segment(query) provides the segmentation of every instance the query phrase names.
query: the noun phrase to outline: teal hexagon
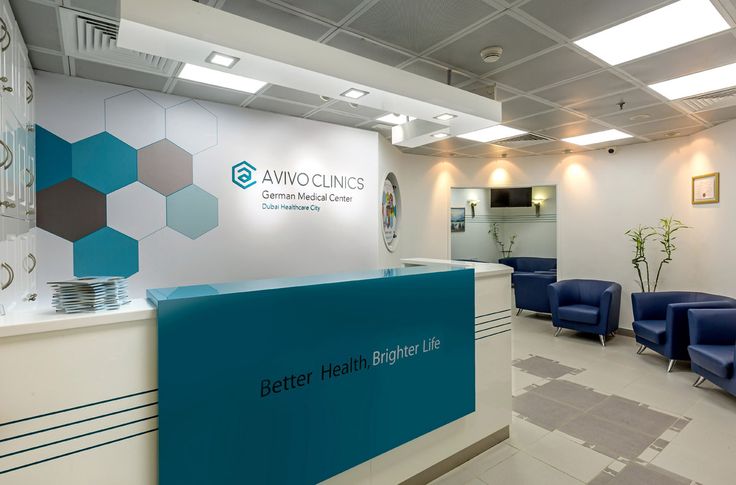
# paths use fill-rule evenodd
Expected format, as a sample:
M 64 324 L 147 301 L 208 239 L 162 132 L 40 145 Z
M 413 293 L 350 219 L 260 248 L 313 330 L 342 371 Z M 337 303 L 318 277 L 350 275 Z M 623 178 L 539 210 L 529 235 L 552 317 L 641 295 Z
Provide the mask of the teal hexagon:
M 137 152 L 133 148 L 107 132 L 102 132 L 72 144 L 72 176 L 82 182 L 103 193 L 108 194 L 125 186 L 137 180 Z
M 73 243 L 74 274 L 76 277 L 99 276 L 118 276 L 129 277 L 139 271 L 138 241 L 115 230 L 108 227 L 105 227 Z
M 195 239 L 218 226 L 218 201 L 216 197 L 195 185 L 190 185 L 168 196 L 166 202 L 167 226 L 191 239 Z

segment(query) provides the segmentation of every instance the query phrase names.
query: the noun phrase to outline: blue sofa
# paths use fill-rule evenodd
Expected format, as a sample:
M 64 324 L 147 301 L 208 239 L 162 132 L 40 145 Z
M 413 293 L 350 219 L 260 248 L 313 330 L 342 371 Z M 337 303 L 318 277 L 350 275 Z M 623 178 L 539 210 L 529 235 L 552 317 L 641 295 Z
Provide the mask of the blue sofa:
M 572 329 L 581 332 L 597 334 L 601 343 L 605 348 L 605 336 L 614 334 L 618 328 L 620 311 L 621 287 L 618 283 L 598 280 L 573 279 L 561 281 L 551 284 L 547 287 L 553 322 L 553 326 L 557 328 L 555 336 L 559 335 L 562 328 Z
M 502 258 L 497 261 L 500 263 L 511 267 L 515 270 L 512 276 L 512 284 L 516 285 L 517 276 L 521 274 L 543 272 L 549 274 L 556 274 L 557 262 L 556 258 L 528 257 L 509 257 L 507 258 Z
M 692 370 L 700 376 L 693 386 L 697 387 L 706 379 L 721 387 L 730 393 L 736 396 L 736 376 L 734 372 L 734 364 L 736 348 L 736 309 L 694 309 L 688 311 L 690 342 L 688 349 Z
M 545 313 L 551 313 L 550 303 L 547 288 L 548 285 L 556 282 L 557 278 L 556 274 L 534 273 L 521 273 L 516 275 L 516 281 L 514 285 L 515 305 L 518 310 L 517 315 L 523 310 Z
M 688 322 L 688 310 L 693 309 L 722 308 L 736 308 L 736 300 L 723 296 L 697 292 L 677 291 L 650 293 L 632 293 L 632 306 L 634 319 L 633 328 L 637 342 L 641 345 L 636 353 L 640 354 L 647 348 L 651 349 L 669 359 L 667 371 L 670 372 L 676 360 L 689 360 L 688 347 L 690 343 L 690 336 Z

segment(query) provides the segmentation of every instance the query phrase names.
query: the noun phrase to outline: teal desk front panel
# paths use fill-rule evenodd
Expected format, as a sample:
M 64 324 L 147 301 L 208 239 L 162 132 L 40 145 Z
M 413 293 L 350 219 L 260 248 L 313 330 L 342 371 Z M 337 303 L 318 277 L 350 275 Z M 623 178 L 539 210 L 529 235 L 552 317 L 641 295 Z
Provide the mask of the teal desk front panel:
M 474 411 L 475 401 L 474 313 L 474 279 L 473 270 L 410 268 L 356 275 L 253 282 L 149 291 L 149 298 L 158 306 L 159 406 L 159 472 L 161 485 L 244 484 L 315 484 Z

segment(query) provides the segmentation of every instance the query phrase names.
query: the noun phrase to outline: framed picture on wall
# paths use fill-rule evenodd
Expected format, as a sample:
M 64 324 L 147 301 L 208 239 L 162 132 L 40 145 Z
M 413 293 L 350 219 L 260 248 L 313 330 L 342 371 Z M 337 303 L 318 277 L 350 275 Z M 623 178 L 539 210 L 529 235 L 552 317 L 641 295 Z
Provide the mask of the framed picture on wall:
M 465 232 L 465 208 L 451 208 L 451 232 Z
M 692 177 L 692 204 L 702 204 L 719 203 L 719 173 L 717 172 Z

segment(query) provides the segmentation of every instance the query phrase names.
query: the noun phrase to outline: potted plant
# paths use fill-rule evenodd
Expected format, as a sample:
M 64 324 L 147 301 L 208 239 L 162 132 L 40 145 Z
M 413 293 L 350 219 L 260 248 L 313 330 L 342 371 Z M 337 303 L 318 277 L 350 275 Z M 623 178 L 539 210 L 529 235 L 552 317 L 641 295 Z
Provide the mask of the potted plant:
M 675 244 L 676 237 L 675 233 L 680 230 L 690 228 L 680 221 L 671 217 L 660 219 L 658 227 L 644 226 L 638 226 L 625 232 L 634 244 L 635 248 L 634 256 L 632 263 L 637 273 L 640 286 L 642 292 L 656 292 L 663 267 L 671 262 L 673 254 L 677 248 Z M 660 252 L 664 255 L 658 265 L 653 286 L 650 280 L 650 267 L 646 253 L 646 245 L 649 240 L 657 241 L 661 245 Z
M 489 232 L 492 236 L 493 239 L 498 246 L 501 254 L 503 258 L 511 257 L 513 246 L 517 237 L 517 234 L 512 235 L 509 241 L 508 245 L 508 249 L 506 249 L 506 245 L 501 236 L 499 228 L 497 223 L 493 223 Z

